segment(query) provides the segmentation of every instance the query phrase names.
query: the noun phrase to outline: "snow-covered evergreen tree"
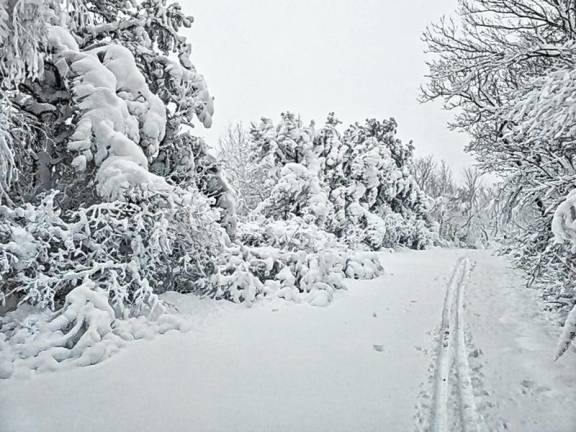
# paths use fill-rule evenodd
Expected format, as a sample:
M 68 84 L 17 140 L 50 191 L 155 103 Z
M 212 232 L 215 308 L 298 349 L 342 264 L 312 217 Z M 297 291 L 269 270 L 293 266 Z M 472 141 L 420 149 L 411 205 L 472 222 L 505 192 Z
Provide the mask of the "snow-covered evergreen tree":
M 288 219 L 293 216 L 301 217 L 308 222 L 323 226 L 332 211 L 331 205 L 321 182 L 320 176 L 321 162 L 315 151 L 315 133 L 313 124 L 307 127 L 303 126 L 301 119 L 290 113 L 283 113 L 279 124 L 274 126 L 269 119 L 263 119 L 259 125 L 252 128 L 251 133 L 251 144 L 252 152 L 257 168 L 268 173 L 267 179 L 263 187 L 267 192 L 266 197 L 258 206 L 256 211 L 266 217 L 274 219 Z
M 156 294 L 169 290 L 209 292 L 217 281 L 218 257 L 234 234 L 235 218 L 231 195 L 218 166 L 201 141 L 189 133 L 194 123 L 210 127 L 213 106 L 203 78 L 189 61 L 190 45 L 178 31 L 192 24 L 192 18 L 183 14 L 179 5 L 160 0 L 137 2 L 18 0 L 0 4 L 1 61 L 0 136 L 0 300 L 4 307 L 22 306 L 4 318 L 2 327 L 15 359 L 29 357 L 35 368 L 50 367 L 91 352 L 83 362 L 96 362 L 110 354 L 105 347 L 96 348 L 100 340 L 120 330 L 121 326 L 110 327 L 110 320 L 144 314 L 157 320 L 165 310 Z M 23 306 L 33 307 L 28 313 L 28 337 L 18 324 Z M 39 340 L 45 329 L 66 332 L 66 338 Z M 38 349 L 19 352 L 23 340 L 29 346 L 39 343 Z M 45 311 L 59 309 L 58 318 L 46 320 Z
M 277 125 L 267 118 L 251 128 L 249 151 L 255 172 L 267 172 L 267 180 L 261 187 L 265 197 L 256 208 L 254 213 L 273 220 L 289 220 L 294 217 L 299 217 L 335 235 L 351 247 L 378 250 L 384 247 L 405 246 L 420 249 L 431 244 L 433 236 L 427 216 L 429 200 L 414 180 L 411 169 L 413 147 L 401 142 L 396 136 L 396 124 L 394 120 L 377 121 L 369 119 L 364 125 L 354 124 L 342 133 L 339 128 L 340 121 L 331 113 L 322 129 L 316 130 L 314 123 L 304 126 L 301 120 L 291 113 L 284 113 Z
M 367 236 L 362 240 L 373 248 L 390 247 L 401 245 L 418 249 L 429 246 L 432 241 L 427 214 L 429 210 L 429 199 L 418 186 L 412 174 L 413 152 L 412 144 L 406 144 L 396 137 L 397 125 L 394 119 L 381 121 L 370 119 L 364 123 L 351 125 L 344 133 L 343 140 L 347 155 L 343 164 L 342 171 L 347 182 L 346 192 L 347 198 L 347 211 L 354 223 L 353 231 L 359 224 L 363 224 Z

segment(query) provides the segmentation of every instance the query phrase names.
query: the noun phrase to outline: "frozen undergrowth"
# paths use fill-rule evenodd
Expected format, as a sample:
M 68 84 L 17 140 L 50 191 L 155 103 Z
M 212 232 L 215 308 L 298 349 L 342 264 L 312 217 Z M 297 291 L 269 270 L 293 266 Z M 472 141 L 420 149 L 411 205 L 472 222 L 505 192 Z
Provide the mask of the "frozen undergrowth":
M 187 318 L 170 310 L 169 305 L 156 298 L 146 315 L 119 317 L 109 302 L 109 293 L 88 279 L 84 283 L 69 292 L 62 307 L 54 312 L 24 303 L 0 319 L 0 379 L 27 376 L 31 373 L 44 372 L 74 367 L 94 365 L 107 359 L 132 340 L 149 339 L 172 330 L 185 331 L 189 329 L 190 323 Z M 289 253 L 273 247 L 255 247 L 244 251 L 244 255 L 224 255 L 226 264 L 217 276 L 217 295 L 238 302 L 252 303 L 258 300 L 279 298 L 298 303 L 307 303 L 313 306 L 326 306 L 331 303 L 335 290 L 345 288 L 345 278 L 363 279 L 374 277 L 382 273 L 383 269 L 377 257 L 371 252 L 344 253 L 344 251 L 328 251 L 310 254 L 299 251 Z M 262 282 L 257 276 L 259 271 L 264 273 L 259 275 L 266 279 Z
M 131 340 L 152 337 L 170 330 L 186 329 L 183 319 L 169 313 L 157 294 L 174 289 L 249 304 L 265 299 L 277 298 L 318 306 L 327 306 L 332 300 L 336 289 L 345 289 L 345 278 L 370 279 L 382 274 L 383 268 L 374 252 L 351 251 L 334 236 L 298 218 L 287 221 L 261 221 L 257 224 L 239 224 L 238 243 L 222 247 L 220 253 L 213 257 L 205 250 L 203 259 L 199 254 L 210 243 L 219 244 L 216 237 L 181 236 L 185 229 L 179 225 L 182 215 L 200 221 L 194 212 L 202 209 L 191 205 L 165 209 L 124 203 L 103 204 L 64 215 L 56 208 L 55 195 L 49 195 L 39 207 L 29 206 L 15 210 L 0 206 L 0 212 L 8 223 L 0 229 L 0 272 L 12 291 L 6 294 L 21 297 L 21 305 L 0 320 L 1 361 L 0 376 L 4 378 L 70 367 L 91 365 L 105 360 Z M 185 251 L 191 248 L 198 253 L 193 260 Z M 199 273 L 213 267 L 214 273 L 199 277 Z
M 148 317 L 141 316 L 123 319 L 116 319 L 114 311 L 108 302 L 108 295 L 104 290 L 96 288 L 93 282 L 87 281 L 68 294 L 62 308 L 54 312 L 25 304 L 0 319 L 0 378 L 23 377 L 36 372 L 53 371 L 57 369 L 92 365 L 105 360 L 122 348 L 127 342 L 144 338 L 148 339 L 171 330 L 185 330 L 189 328 L 186 319 L 178 315 L 170 313 L 164 304 L 158 302 Z
M 296 302 L 307 302 L 316 306 L 325 306 L 330 303 L 335 290 L 345 288 L 345 278 L 360 279 L 373 279 L 384 272 L 376 254 L 372 252 L 352 251 L 330 234 L 313 225 L 309 225 L 299 218 L 294 218 L 288 221 L 280 221 L 240 224 L 238 234 L 242 246 L 228 249 L 222 257 L 213 292 L 216 297 L 249 303 L 263 297 L 277 297 Z

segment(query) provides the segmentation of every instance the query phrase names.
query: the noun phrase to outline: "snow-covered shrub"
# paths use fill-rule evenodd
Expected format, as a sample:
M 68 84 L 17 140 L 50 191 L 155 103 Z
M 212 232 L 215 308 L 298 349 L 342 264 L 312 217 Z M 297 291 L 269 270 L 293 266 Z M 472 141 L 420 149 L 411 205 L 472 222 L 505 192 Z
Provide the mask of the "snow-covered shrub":
M 158 298 L 159 293 L 171 290 L 204 294 L 215 281 L 213 277 L 217 265 L 216 254 L 222 247 L 226 234 L 218 222 L 218 214 L 201 194 L 181 191 L 167 196 L 149 196 L 138 203 L 116 201 L 63 212 L 57 206 L 55 193 L 44 198 L 40 204 L 13 208 L 0 205 L 0 249 L 1 303 L 8 298 L 18 298 L 20 306 L 13 314 L 9 314 L 0 324 L 6 348 L 5 366 L 0 365 L 5 376 L 12 367 L 26 367 L 37 370 L 49 370 L 59 367 L 61 362 L 72 365 L 88 365 L 106 358 L 127 340 L 182 327 L 180 322 L 165 315 L 165 308 Z M 34 321 L 33 327 L 13 318 L 30 311 L 24 322 Z
M 139 317 L 117 320 L 115 312 L 108 302 L 108 293 L 90 280 L 86 279 L 66 295 L 65 303 L 55 312 L 29 305 L 24 305 L 0 318 L 0 379 L 15 376 L 26 376 L 32 371 L 51 371 L 61 368 L 93 365 L 102 361 L 111 356 L 129 341 L 137 339 L 146 338 L 172 330 L 186 330 L 190 327 L 184 319 L 168 313 L 160 302 L 155 303 L 153 319 L 146 319 Z
M 376 255 L 372 252 L 360 251 L 350 251 L 347 255 L 344 270 L 346 277 L 353 279 L 371 279 L 382 274 L 384 270 Z
M 327 305 L 332 298 L 334 290 L 344 288 L 344 278 L 370 279 L 382 274 L 383 269 L 376 255 L 368 252 L 361 254 L 351 251 L 333 235 L 299 217 L 294 217 L 287 220 L 272 221 L 262 218 L 252 222 L 239 223 L 238 238 L 242 246 L 225 250 L 221 256 L 216 278 L 214 296 L 252 302 L 257 298 L 270 297 L 278 297 L 298 302 L 307 302 L 319 306 Z
M 385 240 L 388 231 L 388 227 L 385 221 L 379 216 L 371 212 L 356 202 L 352 202 L 346 209 L 346 215 L 345 224 L 342 230 L 347 243 L 351 247 L 355 249 L 366 247 L 373 250 L 378 250 L 384 247 L 393 247 L 400 243 L 394 243 L 389 245 L 385 245 Z
M 4 206 L 0 207 L 0 214 L 4 222 L 0 227 L 0 265 L 5 295 L 16 295 L 21 301 L 52 308 L 84 279 L 94 282 L 107 293 L 119 316 L 146 310 L 154 303 L 156 293 L 171 290 L 189 291 L 200 290 L 213 269 L 214 255 L 222 243 L 223 233 L 216 221 L 218 216 L 198 194 L 182 194 L 176 198 L 181 202 L 166 202 L 163 197 L 153 197 L 142 203 L 117 202 L 97 204 L 73 211 L 61 212 L 57 207 L 55 193 L 46 197 L 38 207 L 29 205 L 13 209 Z
M 280 170 L 278 181 L 270 192 L 270 196 L 260 203 L 255 211 L 273 219 L 287 219 L 292 215 L 304 218 L 307 222 L 323 225 L 333 210 L 326 194 L 321 188 L 319 178 L 315 175 L 304 165 L 297 163 L 288 163 Z
M 429 245 L 426 241 L 427 230 L 418 219 L 409 219 L 407 220 L 397 213 L 390 213 L 384 216 L 383 221 L 387 229 L 381 243 L 384 247 L 391 248 L 399 245 L 415 249 L 422 249 Z

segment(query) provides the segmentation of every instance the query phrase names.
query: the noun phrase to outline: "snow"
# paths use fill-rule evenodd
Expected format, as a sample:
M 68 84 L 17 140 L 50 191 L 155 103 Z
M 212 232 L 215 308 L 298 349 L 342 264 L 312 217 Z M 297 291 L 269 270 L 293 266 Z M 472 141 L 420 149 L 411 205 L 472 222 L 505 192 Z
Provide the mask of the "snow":
M 480 257 L 467 289 L 466 315 L 471 331 L 471 350 L 477 355 L 471 359 L 472 367 L 479 382 L 478 393 L 487 392 L 476 402 L 492 413 L 486 420 L 489 431 L 504 430 L 527 432 L 552 431 L 557 432 L 574 432 L 576 427 L 576 353 L 573 349 L 555 362 L 556 342 L 562 330 L 549 322 L 539 306 L 538 292 L 534 289 L 527 289 L 523 280 L 501 258 L 485 256 L 486 252 L 477 252 Z M 473 276 L 481 273 L 482 277 Z
M 18 262 L 25 264 L 29 263 L 36 256 L 38 252 L 35 239 L 28 231 L 20 227 L 13 227 L 11 231 L 11 240 L 4 244 L 0 244 L 0 248 L 1 248 L 14 255 Z
M 79 171 L 84 171 L 92 160 L 100 167 L 97 176 L 99 180 L 98 191 L 102 197 L 112 200 L 122 199 L 129 189 L 143 183 L 145 189 L 157 183 L 161 192 L 166 190 L 164 179 L 147 172 L 148 162 L 157 156 L 160 144 L 166 134 L 166 108 L 160 97 L 151 92 L 143 74 L 139 70 L 133 55 L 128 48 L 112 43 L 82 53 L 68 29 L 52 25 L 48 29 L 48 44 L 58 57 L 57 61 L 70 63 L 70 70 L 73 75 L 73 86 L 74 100 L 80 110 L 81 115 L 67 149 L 78 153 L 71 164 Z M 125 172 L 118 171 L 125 168 Z
M 563 202 L 559 205 L 554 214 L 551 227 L 556 243 L 562 243 L 566 242 L 570 244 L 573 252 L 576 247 L 576 190 L 572 190 Z M 556 359 L 560 358 L 566 351 L 576 338 L 576 303 L 569 313 L 565 322 L 563 331 L 558 342 L 558 347 L 556 351 Z
M 102 165 L 97 173 L 98 187 L 97 189 L 100 195 L 111 200 L 123 200 L 127 192 L 134 188 L 137 188 L 142 191 L 159 192 L 163 191 L 166 192 L 173 190 L 164 179 L 149 172 L 145 168 L 131 160 L 121 156 L 110 156 Z
M 159 149 L 159 145 L 165 135 L 166 121 L 166 109 L 160 98 L 151 92 L 144 77 L 137 67 L 134 57 L 128 49 L 119 45 L 112 44 L 104 48 L 95 50 L 95 52 L 104 52 L 103 65 L 114 75 L 116 84 L 116 91 L 120 98 L 125 100 L 131 114 L 138 118 L 141 128 L 141 139 L 139 144 L 146 149 L 148 155 L 152 158 L 156 157 Z
M 559 359 L 570 347 L 576 337 L 576 304 L 569 313 L 566 319 L 562 333 L 559 340 L 558 345 L 556 352 L 555 359 Z
M 562 243 L 566 241 L 576 244 L 576 190 L 572 190 L 561 204 L 556 209 L 552 222 L 551 228 L 557 242 Z
M 437 250 L 381 254 L 387 274 L 373 281 L 348 281 L 349 289 L 336 291 L 331 306 L 321 308 L 279 300 L 261 301 L 248 308 L 241 305 L 168 292 L 162 297 L 181 313 L 189 316 L 192 330 L 134 342 L 103 363 L 94 366 L 37 375 L 30 379 L 0 380 L 0 415 L 2 432 L 95 431 L 271 431 L 406 431 L 425 427 L 432 415 L 430 410 L 435 380 L 434 369 L 440 340 L 438 336 L 445 295 L 451 275 L 463 271 L 462 282 L 454 283 L 457 318 L 463 325 L 459 345 L 467 355 L 469 380 L 472 384 L 478 418 L 489 430 L 574 432 L 576 425 L 576 355 L 571 350 L 557 362 L 553 361 L 555 335 L 560 329 L 550 325 L 539 311 L 534 292 L 524 289 L 521 281 L 504 258 L 491 256 L 489 251 Z M 461 259 L 468 262 L 461 271 Z M 451 395 L 447 401 L 457 404 Z M 447 407 L 450 414 L 456 405 Z
M 79 51 L 79 47 L 77 42 L 74 39 L 70 32 L 63 27 L 59 26 L 55 26 L 49 25 L 47 30 L 47 44 L 49 48 L 58 52 L 69 50 L 70 51 Z
M 148 337 L 174 329 L 186 329 L 186 323 L 179 317 L 159 311 L 157 319 L 149 321 L 141 317 L 116 322 L 114 310 L 108 303 L 108 293 L 103 289 L 96 287 L 94 282 L 87 280 L 67 294 L 65 304 L 62 309 L 53 314 L 24 305 L 0 319 L 0 325 L 3 331 L 0 341 L 0 378 L 19 377 L 27 377 L 34 373 L 40 373 L 65 368 L 71 368 L 92 365 L 100 362 L 114 354 L 125 345 L 125 341 Z

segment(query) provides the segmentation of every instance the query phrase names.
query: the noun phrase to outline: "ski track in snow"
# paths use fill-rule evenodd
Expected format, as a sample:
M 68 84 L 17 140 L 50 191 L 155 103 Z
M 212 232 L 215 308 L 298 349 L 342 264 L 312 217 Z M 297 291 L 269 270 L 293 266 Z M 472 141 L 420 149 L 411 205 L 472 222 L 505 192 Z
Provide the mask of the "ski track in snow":
M 536 293 L 524 288 L 522 279 L 503 257 L 493 256 L 490 251 L 434 250 L 381 254 L 387 273 L 372 281 L 350 281 L 348 290 L 338 292 L 329 308 L 319 308 L 277 300 L 261 302 L 251 307 L 168 292 L 162 297 L 191 319 L 193 330 L 135 342 L 105 362 L 93 366 L 0 381 L 0 432 L 157 432 L 272 432 L 410 432 L 576 432 L 576 373 L 576 357 L 572 351 L 555 363 L 552 359 L 559 328 L 548 324 L 537 303 Z
M 435 368 L 434 401 L 431 415 L 432 419 L 432 432 L 446 432 L 456 430 L 461 430 L 467 432 L 481 432 L 485 431 L 476 407 L 473 387 L 464 330 L 464 297 L 466 284 L 473 270 L 474 266 L 467 257 L 462 257 L 458 262 L 453 271 L 447 286 L 443 308 L 437 359 Z

